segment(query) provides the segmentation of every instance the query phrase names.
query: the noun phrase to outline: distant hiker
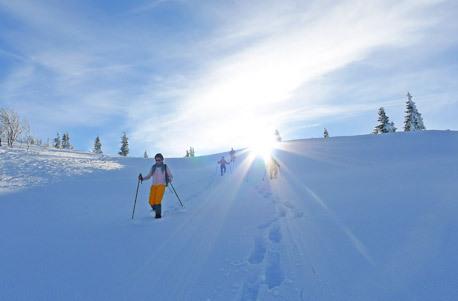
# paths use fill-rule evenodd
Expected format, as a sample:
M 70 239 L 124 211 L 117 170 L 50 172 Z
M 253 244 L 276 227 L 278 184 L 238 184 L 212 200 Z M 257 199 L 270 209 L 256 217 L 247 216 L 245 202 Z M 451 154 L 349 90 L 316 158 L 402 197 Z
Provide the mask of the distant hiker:
M 172 182 L 173 177 L 171 172 L 168 166 L 164 163 L 164 159 L 163 154 L 159 153 L 155 155 L 155 159 L 156 163 L 152 167 L 148 174 L 144 178 L 140 173 L 139 178 L 140 181 L 147 180 L 152 178 L 152 184 L 150 190 L 149 203 L 153 211 L 155 211 L 155 218 L 161 218 L 161 204 L 165 189 L 168 184 Z
M 277 178 L 280 166 L 278 162 L 271 156 L 267 163 L 267 166 L 269 170 L 270 179 L 275 179 Z
M 224 156 L 222 156 L 220 160 L 219 159 L 218 164 L 220 164 L 221 176 L 223 176 L 226 171 L 226 164 L 230 164 L 231 163 L 226 161 Z
M 235 151 L 232 147 L 230 152 L 229 153 L 230 157 L 230 161 L 232 164 L 235 160 Z

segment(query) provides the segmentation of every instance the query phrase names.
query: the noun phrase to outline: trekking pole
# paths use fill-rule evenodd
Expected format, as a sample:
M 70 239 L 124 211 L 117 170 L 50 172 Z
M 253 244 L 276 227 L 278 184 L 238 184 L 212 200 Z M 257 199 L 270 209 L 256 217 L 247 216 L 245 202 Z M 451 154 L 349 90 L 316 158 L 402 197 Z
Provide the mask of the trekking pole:
M 132 215 L 132 219 L 134 219 L 134 215 L 136 204 L 137 197 L 139 188 L 140 180 L 139 178 L 138 180 L 136 192 L 134 203 L 133 211 Z
M 172 184 L 171 182 L 170 184 L 176 196 L 179 201 L 181 206 L 184 207 L 181 201 L 181 200 L 178 195 L 173 185 Z

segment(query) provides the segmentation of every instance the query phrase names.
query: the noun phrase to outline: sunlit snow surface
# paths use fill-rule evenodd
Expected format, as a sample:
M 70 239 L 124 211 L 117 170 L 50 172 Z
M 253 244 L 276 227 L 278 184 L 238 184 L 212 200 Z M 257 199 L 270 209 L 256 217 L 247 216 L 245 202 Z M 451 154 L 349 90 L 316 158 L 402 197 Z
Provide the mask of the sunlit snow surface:
M 77 176 L 97 170 L 112 170 L 121 168 L 122 165 L 109 159 L 109 158 L 88 153 L 50 149 L 33 146 L 28 150 L 25 146 L 9 149 L 5 147 L 0 148 L 0 193 L 11 192 L 21 189 L 38 185 L 44 185 L 48 183 L 56 182 L 65 177 Z
M 255 300 L 425 300 L 458 300 L 458 133 L 453 131 L 427 131 L 423 132 L 283 141 L 273 153 L 281 166 L 278 180 L 270 180 L 265 172 L 264 160 L 238 151 L 235 166 L 230 165 L 225 175 L 221 177 L 217 162 L 223 154 L 191 158 L 166 158 L 174 177 L 173 184 L 184 205 L 182 209 L 173 191 L 167 188 L 163 202 L 163 220 L 153 220 L 148 203 L 149 181 L 140 184 L 134 220 L 132 216 L 138 173 L 147 173 L 154 161 L 141 158 L 99 158 L 91 154 L 51 151 L 1 150 L 2 188 L 9 191 L 0 195 L 0 300 Z

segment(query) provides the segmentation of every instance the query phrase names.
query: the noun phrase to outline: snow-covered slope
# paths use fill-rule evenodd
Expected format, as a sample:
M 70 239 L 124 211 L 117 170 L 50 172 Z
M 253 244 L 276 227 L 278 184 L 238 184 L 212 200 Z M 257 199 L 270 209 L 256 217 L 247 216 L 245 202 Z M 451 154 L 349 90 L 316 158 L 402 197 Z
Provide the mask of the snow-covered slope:
M 75 176 L 91 172 L 95 170 L 109 170 L 122 168 L 120 164 L 106 159 L 106 157 L 92 154 L 70 151 L 50 149 L 37 146 L 33 146 L 29 149 L 18 147 L 12 149 L 0 148 L 0 193 L 11 191 L 58 181 L 60 177 L 69 176 Z
M 276 154 L 281 165 L 280 178 L 272 181 L 265 178 L 263 161 L 247 154 L 238 154 L 237 165 L 224 176 L 219 176 L 216 162 L 220 155 L 166 160 L 175 176 L 174 186 L 186 207 L 182 208 L 170 190 L 164 197 L 164 219 L 153 220 L 147 204 L 148 182 L 141 185 L 134 221 L 131 217 L 138 172 L 146 173 L 153 160 L 130 158 L 99 158 L 77 153 L 45 158 L 43 154 L 29 154 L 1 149 L 2 187 L 0 198 L 0 300 L 456 300 L 458 296 L 458 234 L 458 133 L 451 131 L 428 131 L 424 132 L 303 140 L 284 142 Z M 84 167 L 75 160 L 83 160 Z

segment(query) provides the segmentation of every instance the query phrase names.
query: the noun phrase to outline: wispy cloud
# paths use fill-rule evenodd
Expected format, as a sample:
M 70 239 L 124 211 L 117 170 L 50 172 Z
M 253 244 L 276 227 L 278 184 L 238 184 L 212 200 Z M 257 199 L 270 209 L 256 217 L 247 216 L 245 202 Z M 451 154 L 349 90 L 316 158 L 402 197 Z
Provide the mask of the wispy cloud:
M 162 4 L 168 2 L 177 1 L 175 0 L 155 0 L 151 1 L 144 1 L 146 2 L 142 4 L 132 8 L 129 11 L 130 14 L 136 14 L 145 13 L 156 8 Z
M 77 126 L 99 126 L 111 129 L 113 137 L 125 129 L 131 137 L 131 144 L 139 154 L 146 150 L 161 148 L 164 152 L 179 155 L 189 146 L 195 146 L 200 154 L 232 147 L 241 147 L 257 132 L 277 128 L 298 128 L 298 123 L 319 124 L 320 118 L 376 110 L 378 106 L 392 104 L 394 91 L 404 95 L 407 85 L 423 71 L 426 75 L 422 78 L 443 77 L 443 67 L 433 68 L 434 72 L 419 68 L 389 73 L 383 67 L 406 59 L 408 51 L 419 58 L 429 55 L 425 43 L 432 36 L 446 48 L 454 44 L 441 31 L 443 24 L 450 32 L 456 28 L 456 22 L 451 22 L 450 1 L 342 1 L 338 3 L 318 1 L 270 1 L 187 3 L 179 1 L 156 0 L 120 8 L 118 13 L 104 14 L 102 8 L 96 18 L 88 18 L 87 3 L 66 7 L 44 2 L 0 1 L 0 12 L 15 20 L 21 29 L 0 32 L 10 47 L 19 51 L 0 50 L 0 65 L 3 58 L 11 63 L 10 70 L 1 82 L 0 101 L 23 109 L 30 114 L 39 111 L 40 117 L 29 118 L 56 127 L 65 123 Z M 350 67 L 364 62 L 373 72 L 370 78 L 364 78 L 363 72 Z M 169 12 L 179 8 L 180 12 L 169 16 L 157 16 L 154 11 L 169 4 Z M 376 91 L 380 92 L 380 99 L 366 99 Z M 376 84 L 390 86 L 384 94 Z M 378 71 L 386 72 L 379 78 L 375 78 Z M 414 51 L 421 44 L 423 51 Z
M 254 37 L 255 43 L 246 45 L 212 63 L 197 79 L 193 80 L 193 87 L 183 99 L 183 109 L 178 112 L 174 127 L 182 130 L 177 132 L 176 140 L 205 147 L 204 151 L 219 149 L 232 143 L 239 146 L 248 139 L 252 128 L 274 128 L 298 119 L 316 118 L 370 109 L 373 105 L 345 103 L 318 107 L 320 100 L 312 98 L 307 93 L 299 93 L 301 87 L 314 80 L 350 64 L 364 59 L 374 51 L 381 48 L 396 47 L 405 47 L 421 39 L 422 30 L 437 20 L 424 14 L 435 2 L 357 2 L 352 1 L 324 6 L 311 6 L 301 10 L 290 3 L 277 14 L 278 6 L 252 12 L 253 15 L 245 15 L 247 9 L 242 9 L 244 17 L 230 18 L 243 21 L 221 28 L 222 32 L 231 32 L 231 28 L 235 28 L 240 39 Z M 147 135 L 149 129 L 141 129 L 139 136 Z M 157 128 L 150 128 L 150 135 L 153 136 Z M 225 43 L 224 39 L 218 36 L 218 43 Z M 190 138 L 189 131 L 199 134 Z M 235 35 L 229 34 L 228 39 L 233 40 Z M 216 44 L 209 43 L 213 48 Z

